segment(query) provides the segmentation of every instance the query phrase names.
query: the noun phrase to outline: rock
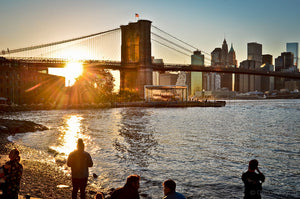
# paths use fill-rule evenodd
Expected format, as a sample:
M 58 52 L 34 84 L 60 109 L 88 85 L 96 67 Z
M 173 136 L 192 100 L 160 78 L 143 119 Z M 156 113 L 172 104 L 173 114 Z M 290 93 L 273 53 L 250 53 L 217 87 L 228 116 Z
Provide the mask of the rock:
M 0 124 L 1 128 L 0 129 L 0 133 L 6 133 L 14 135 L 14 134 L 19 133 L 32 132 L 39 131 L 48 130 L 48 128 L 44 126 L 30 121 L 16 120 L 4 119 L 0 119 Z
M 96 178 L 98 178 L 98 175 L 94 173 L 93 172 L 93 177 Z

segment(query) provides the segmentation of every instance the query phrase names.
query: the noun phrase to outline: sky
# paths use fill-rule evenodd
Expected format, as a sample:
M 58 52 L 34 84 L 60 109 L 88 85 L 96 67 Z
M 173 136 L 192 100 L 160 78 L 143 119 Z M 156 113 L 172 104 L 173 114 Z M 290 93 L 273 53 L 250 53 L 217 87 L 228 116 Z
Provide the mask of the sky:
M 286 42 L 300 42 L 300 0 L 254 0 L 248 1 L 240 0 L 128 0 L 24 0 L 0 0 L 0 50 L 13 49 L 48 43 L 87 35 L 117 28 L 135 21 L 135 13 L 139 13 L 139 18 L 152 21 L 152 25 L 161 29 L 209 54 L 217 47 L 221 47 L 225 37 L 230 48 L 231 43 L 236 52 L 238 63 L 247 59 L 247 43 L 256 42 L 263 45 L 263 54 L 272 54 L 274 59 L 286 50 Z

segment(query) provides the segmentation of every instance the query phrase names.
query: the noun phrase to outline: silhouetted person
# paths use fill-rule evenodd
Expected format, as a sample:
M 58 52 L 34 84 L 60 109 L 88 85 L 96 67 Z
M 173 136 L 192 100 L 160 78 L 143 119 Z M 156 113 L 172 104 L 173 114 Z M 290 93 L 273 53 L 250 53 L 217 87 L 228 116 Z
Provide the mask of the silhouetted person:
M 19 163 L 20 161 L 19 151 L 16 149 L 12 149 L 9 155 L 9 161 L 5 163 L 4 167 L 3 165 L 5 184 L 4 182 L 3 191 L 3 198 L 8 199 L 17 199 L 20 188 L 20 183 L 22 175 L 23 170 L 23 166 Z
M 265 176 L 262 174 L 258 168 L 258 161 L 255 159 L 254 159 L 249 162 L 248 171 L 242 174 L 242 179 L 244 183 L 245 187 L 244 192 L 244 199 L 261 199 L 261 197 L 260 193 L 262 189 L 262 184 L 264 181 L 265 180 Z
M 126 184 L 122 187 L 115 190 L 111 195 L 111 199 L 140 199 L 138 191 L 139 187 L 140 176 L 138 175 L 131 175 L 127 177 Z
M 95 195 L 95 199 L 104 199 L 104 195 L 100 192 L 99 192 Z
M 78 149 L 74 151 L 69 154 L 67 161 L 67 165 L 72 168 L 71 169 L 72 181 L 73 188 L 72 195 L 72 199 L 76 199 L 78 190 L 80 189 L 80 197 L 81 199 L 85 199 L 85 191 L 89 174 L 88 167 L 92 167 L 93 166 L 93 162 L 89 153 L 84 151 L 84 144 L 82 139 L 78 139 L 77 148 Z
M 163 182 L 163 187 L 164 195 L 163 199 L 186 199 L 184 195 L 178 192 L 176 192 L 176 185 L 175 181 L 174 181 L 170 179 L 167 180 Z

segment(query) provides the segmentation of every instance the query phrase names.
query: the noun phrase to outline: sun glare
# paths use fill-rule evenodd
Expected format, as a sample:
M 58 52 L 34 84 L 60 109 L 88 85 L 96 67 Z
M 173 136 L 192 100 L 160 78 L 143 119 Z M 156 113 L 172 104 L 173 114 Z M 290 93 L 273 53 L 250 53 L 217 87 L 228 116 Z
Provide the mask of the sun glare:
M 81 124 L 82 126 L 82 122 L 81 122 L 84 118 L 79 115 L 72 115 L 65 118 L 65 122 L 63 126 L 59 129 L 60 135 L 57 145 L 55 146 L 49 147 L 52 149 L 62 154 L 68 155 L 68 154 L 76 148 L 78 138 L 82 138 L 85 142 L 91 138 L 88 136 L 83 134 Z
M 66 79 L 66 86 L 72 86 L 76 82 L 76 78 L 83 74 L 83 67 L 82 63 L 76 62 L 69 62 L 64 69 L 64 75 Z

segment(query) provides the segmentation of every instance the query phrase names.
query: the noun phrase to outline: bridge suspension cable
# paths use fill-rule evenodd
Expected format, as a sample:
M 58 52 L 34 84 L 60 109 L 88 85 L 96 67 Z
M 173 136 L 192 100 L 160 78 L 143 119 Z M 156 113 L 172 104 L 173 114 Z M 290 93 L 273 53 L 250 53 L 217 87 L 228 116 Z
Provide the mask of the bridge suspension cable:
M 155 48 L 155 45 L 154 48 L 154 53 L 152 54 L 156 55 L 159 54 L 158 58 L 159 57 L 163 57 L 169 63 L 171 59 L 174 63 L 182 62 L 183 60 L 184 64 L 185 64 L 190 62 L 191 56 L 192 55 L 194 51 L 198 51 L 199 48 L 187 43 L 180 39 L 155 26 L 151 25 L 153 26 L 155 32 L 152 31 L 151 34 L 152 35 L 151 40 L 156 43 L 163 47 L 167 48 L 173 52 L 175 51 L 176 53 L 175 54 L 164 51 L 160 48 Z M 204 56 L 204 60 L 207 65 L 211 65 L 211 61 L 210 57 L 211 55 L 203 51 L 205 54 L 209 55 L 209 59 L 207 56 Z M 181 58 L 180 57 L 180 56 L 178 58 L 178 55 L 183 55 L 185 56 Z M 196 56 L 193 58 L 199 59 L 201 59 Z M 159 53 L 157 52 L 160 51 Z
M 168 39 L 164 37 L 153 32 L 151 32 L 152 36 L 153 36 L 151 39 L 152 41 L 160 45 L 161 46 L 165 47 L 172 50 L 174 53 L 174 51 L 180 54 L 185 56 L 184 60 L 185 59 L 187 62 L 187 58 L 186 60 L 187 56 L 189 61 L 192 54 L 193 54 L 193 50 L 189 49 L 181 44 L 176 43 L 176 40 L 175 42 L 170 39 Z M 205 57 L 204 56 L 205 62 L 210 64 L 211 60 L 209 58 Z M 165 55 L 163 57 L 169 56 L 173 53 L 165 53 Z M 199 59 L 201 59 L 196 56 L 193 58 Z M 175 57 L 178 59 L 178 56 Z M 168 59 L 167 57 L 167 61 L 169 61 Z M 155 38 L 157 39 L 154 39 Z
M 167 35 L 180 42 L 194 49 L 194 50 L 198 50 L 201 48 L 198 48 L 178 38 L 174 36 L 159 28 L 153 25 L 152 26 L 152 27 Z M 211 56 L 210 54 L 202 50 L 200 51 L 203 52 L 203 53 L 208 55 Z
M 117 29 L 114 29 L 97 33 L 88 35 L 87 36 L 83 36 L 71 39 L 59 41 L 58 42 L 46 43 L 48 44 L 37 45 L 29 47 L 15 49 L 11 50 L 7 49 L 7 51 L 4 50 L 0 53 L 3 55 L 18 53 L 23 52 L 39 49 L 44 48 L 57 46 L 63 44 L 71 43 L 77 41 L 92 38 L 101 35 L 117 31 L 120 31 L 120 28 L 115 28 Z M 56 51 L 59 49 L 57 48 L 53 50 Z
M 155 42 L 156 42 L 161 45 L 171 49 L 180 53 L 187 56 L 191 56 L 190 55 L 181 51 L 177 50 L 177 49 L 167 45 L 154 39 L 151 40 Z

